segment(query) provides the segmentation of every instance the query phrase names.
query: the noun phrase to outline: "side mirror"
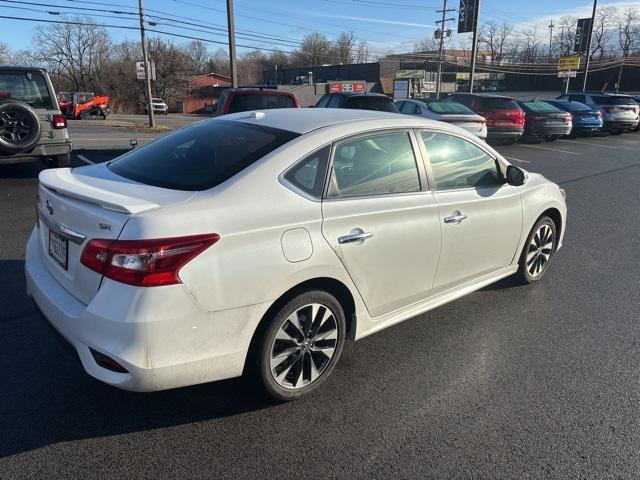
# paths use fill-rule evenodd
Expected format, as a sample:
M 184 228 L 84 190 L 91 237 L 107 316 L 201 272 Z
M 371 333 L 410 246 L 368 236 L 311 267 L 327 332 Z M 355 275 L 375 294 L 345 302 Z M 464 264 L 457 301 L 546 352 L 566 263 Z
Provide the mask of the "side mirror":
M 514 186 L 520 186 L 524 184 L 526 180 L 526 175 L 524 171 L 518 167 L 512 165 L 508 165 L 506 172 L 506 179 L 508 184 Z

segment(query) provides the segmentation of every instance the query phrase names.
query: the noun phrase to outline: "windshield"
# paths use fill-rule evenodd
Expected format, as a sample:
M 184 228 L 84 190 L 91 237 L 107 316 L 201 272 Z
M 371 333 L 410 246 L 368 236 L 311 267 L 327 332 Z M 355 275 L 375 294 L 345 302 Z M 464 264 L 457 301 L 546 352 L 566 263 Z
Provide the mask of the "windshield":
M 522 102 L 522 105 L 535 112 L 542 113 L 561 113 L 562 111 L 553 105 L 543 101 L 529 101 L 527 102 Z
M 11 98 L 26 103 L 36 109 L 53 109 L 53 103 L 44 76 L 38 73 L 31 73 L 30 78 L 23 72 L 18 73 L 0 73 L 0 98 Z
M 595 103 L 599 105 L 637 105 L 635 101 L 631 97 L 621 96 L 606 96 L 594 96 L 592 97 Z
M 152 98 L 152 102 L 155 103 L 164 103 L 164 101 L 162 99 L 158 98 Z
M 454 102 L 430 102 L 426 104 L 429 109 L 436 113 L 445 115 L 450 114 L 471 114 L 475 115 L 475 113 L 464 105 Z
M 292 98 L 286 95 L 250 94 L 236 94 L 233 99 L 230 109 L 230 113 L 234 113 L 253 110 L 260 110 L 282 108 L 295 108 L 296 106 Z
M 484 110 L 515 109 L 519 109 L 516 101 L 510 98 L 492 97 L 486 97 L 481 100 L 481 108 Z
M 353 96 L 347 98 L 346 107 L 350 109 L 357 109 L 381 111 L 392 112 L 398 112 L 398 109 L 390 98 L 382 96 L 367 96 L 363 95 L 361 96 Z
M 188 191 L 197 191 L 212 188 L 224 182 L 258 160 L 299 135 L 292 132 L 236 122 L 215 120 L 200 123 L 177 131 L 135 150 L 108 164 L 108 168 L 120 176 L 142 183 L 159 187 Z

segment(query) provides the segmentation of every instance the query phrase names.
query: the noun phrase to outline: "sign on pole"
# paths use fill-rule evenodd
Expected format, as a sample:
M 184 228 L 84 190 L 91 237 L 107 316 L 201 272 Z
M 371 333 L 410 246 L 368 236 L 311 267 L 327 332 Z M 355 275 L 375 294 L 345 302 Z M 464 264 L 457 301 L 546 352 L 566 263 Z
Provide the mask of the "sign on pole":
M 405 99 L 409 99 L 409 88 L 410 84 L 409 80 L 395 79 L 393 85 L 393 97 L 394 101 Z
M 475 14 L 478 8 L 479 0 L 460 0 L 459 10 L 458 27 L 458 33 L 463 33 L 472 32 L 474 29 L 474 24 Z
M 136 62 L 136 75 L 138 80 L 145 80 L 145 70 L 143 61 L 138 61 L 140 62 Z M 155 81 L 156 77 L 155 62 L 151 60 L 150 64 L 150 68 L 149 68 L 151 80 Z
M 562 71 L 558 72 L 558 78 L 576 78 L 577 75 L 577 71 Z
M 580 54 L 584 53 L 588 49 L 589 37 L 591 30 L 591 26 L 592 18 L 583 18 L 578 20 L 577 25 L 576 34 L 574 42 L 574 52 Z
M 559 72 L 573 70 L 580 70 L 581 57 L 577 55 L 573 55 L 575 56 L 571 56 L 559 57 L 557 65 L 557 69 Z

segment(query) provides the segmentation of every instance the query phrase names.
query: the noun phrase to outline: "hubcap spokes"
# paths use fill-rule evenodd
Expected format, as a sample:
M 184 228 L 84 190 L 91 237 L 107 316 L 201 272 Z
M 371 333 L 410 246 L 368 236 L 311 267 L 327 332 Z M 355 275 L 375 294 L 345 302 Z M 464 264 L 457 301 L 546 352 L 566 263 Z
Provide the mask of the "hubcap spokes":
M 32 126 L 29 118 L 21 113 L 12 111 L 4 111 L 0 116 L 0 137 L 13 143 L 19 143 L 29 136 Z
M 270 371 L 273 377 L 280 386 L 289 389 L 298 389 L 310 384 L 319 378 L 330 362 L 335 352 L 338 340 L 337 322 L 333 313 L 328 307 L 320 304 L 309 304 L 298 309 L 285 320 L 279 329 L 271 349 Z
M 530 275 L 534 277 L 538 276 L 543 272 L 547 265 L 553 249 L 554 237 L 554 233 L 549 225 L 542 225 L 534 235 L 528 247 L 526 259 L 526 267 Z

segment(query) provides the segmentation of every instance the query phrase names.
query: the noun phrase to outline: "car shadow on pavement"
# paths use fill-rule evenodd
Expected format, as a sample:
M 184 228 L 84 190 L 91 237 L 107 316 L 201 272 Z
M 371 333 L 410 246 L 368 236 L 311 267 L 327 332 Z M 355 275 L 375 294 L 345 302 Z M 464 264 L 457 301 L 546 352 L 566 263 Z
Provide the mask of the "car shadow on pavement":
M 274 406 L 245 380 L 236 379 L 167 391 L 143 394 L 123 391 L 99 382 L 85 373 L 74 350 L 70 355 L 25 292 L 24 260 L 0 260 L 0 337 L 2 344 L 0 351 L 0 430 L 3 434 L 0 440 L 0 458 L 61 442 L 142 431 L 236 415 Z

